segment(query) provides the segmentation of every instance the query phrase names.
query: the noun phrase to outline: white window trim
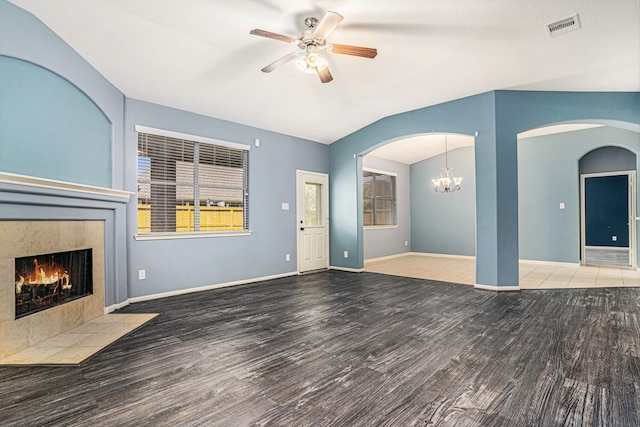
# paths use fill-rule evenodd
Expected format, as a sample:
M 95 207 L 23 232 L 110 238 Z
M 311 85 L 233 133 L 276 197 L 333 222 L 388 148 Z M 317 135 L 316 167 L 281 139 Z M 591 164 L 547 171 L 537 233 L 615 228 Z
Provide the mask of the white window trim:
M 373 230 L 390 229 L 394 229 L 398 228 L 398 224 L 393 224 L 395 225 L 378 225 L 364 226 L 364 229 L 367 230 Z
M 248 145 L 221 140 L 195 135 L 188 134 L 166 130 L 143 126 L 139 125 L 135 125 L 136 132 L 141 133 L 153 134 L 154 135 L 172 138 L 181 139 L 197 142 L 221 146 L 249 151 L 252 146 Z
M 395 190 L 394 188 L 395 195 L 396 213 L 395 224 L 385 225 L 375 225 L 363 226 L 363 229 L 368 230 L 391 229 L 398 228 L 399 224 L 398 225 L 397 202 L 397 184 Z M 363 167 L 363 172 L 368 172 L 397 177 L 398 177 L 397 172 L 392 172 L 373 168 Z
M 386 171 L 372 168 L 363 167 L 363 172 L 370 172 L 380 174 L 397 177 L 399 175 L 395 172 Z
M 166 233 L 160 233 L 138 234 L 134 235 L 134 239 L 137 241 L 156 240 L 190 239 L 197 238 L 211 238 L 228 237 L 249 236 L 253 235 L 251 230 L 235 230 L 227 231 L 221 230 L 223 231 L 195 232 L 173 233 L 170 232 Z

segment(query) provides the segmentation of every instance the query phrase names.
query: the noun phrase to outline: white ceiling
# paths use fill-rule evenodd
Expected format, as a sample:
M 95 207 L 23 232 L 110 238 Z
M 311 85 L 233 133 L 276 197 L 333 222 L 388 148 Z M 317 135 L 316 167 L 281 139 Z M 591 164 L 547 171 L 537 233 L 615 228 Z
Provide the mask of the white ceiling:
M 394 141 L 389 143 L 368 153 L 369 155 L 410 165 L 445 152 L 445 134 L 426 134 Z M 453 134 L 446 134 L 446 146 L 449 151 L 474 145 L 474 137 L 465 135 Z
M 640 0 L 254 0 L 9 0 L 36 15 L 127 96 L 328 144 L 386 116 L 492 90 L 509 89 L 583 91 L 640 91 Z M 342 14 L 345 18 L 329 38 L 329 42 L 376 47 L 379 55 L 373 60 L 334 54 L 329 59 L 334 81 L 322 85 L 317 77 L 298 71 L 292 61 L 267 75 L 259 69 L 296 48 L 285 43 L 249 35 L 254 27 L 296 37 L 306 16 L 321 17 L 328 9 Z M 547 35 L 543 25 L 575 14 L 579 13 L 582 29 L 552 38 Z

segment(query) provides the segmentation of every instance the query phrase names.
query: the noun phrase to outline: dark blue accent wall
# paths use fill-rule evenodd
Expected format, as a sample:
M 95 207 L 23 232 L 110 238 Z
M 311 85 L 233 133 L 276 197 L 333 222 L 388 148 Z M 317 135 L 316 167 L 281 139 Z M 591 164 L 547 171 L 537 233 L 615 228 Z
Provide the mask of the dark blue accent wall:
M 612 176 L 590 177 L 585 179 L 585 242 L 587 246 L 629 247 L 629 202 L 629 184 L 627 175 L 616 175 Z

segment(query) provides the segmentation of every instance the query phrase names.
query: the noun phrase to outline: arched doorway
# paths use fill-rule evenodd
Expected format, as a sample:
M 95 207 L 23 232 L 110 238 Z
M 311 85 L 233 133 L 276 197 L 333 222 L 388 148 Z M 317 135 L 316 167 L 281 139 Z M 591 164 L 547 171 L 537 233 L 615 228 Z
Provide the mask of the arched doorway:
M 399 263 L 404 262 L 397 259 L 392 261 L 385 258 L 396 258 L 400 255 L 410 255 L 416 262 L 406 261 L 416 269 L 408 270 L 395 263 L 392 269 L 412 277 L 426 277 L 428 261 L 424 255 L 442 258 L 474 258 L 476 245 L 475 196 L 476 191 L 475 170 L 474 136 L 454 133 L 433 132 L 396 139 L 366 153 L 362 158 L 363 188 L 363 233 L 364 255 L 366 269 L 370 268 L 370 262 Z M 394 223 L 371 224 L 375 202 L 369 199 L 376 196 L 371 190 L 371 184 L 378 182 L 378 177 L 386 184 L 392 183 L 396 189 Z M 462 177 L 461 188 L 453 192 L 435 192 L 432 180 L 439 178 L 443 167 L 451 168 L 453 177 Z M 472 267 L 468 281 L 475 283 L 475 273 Z

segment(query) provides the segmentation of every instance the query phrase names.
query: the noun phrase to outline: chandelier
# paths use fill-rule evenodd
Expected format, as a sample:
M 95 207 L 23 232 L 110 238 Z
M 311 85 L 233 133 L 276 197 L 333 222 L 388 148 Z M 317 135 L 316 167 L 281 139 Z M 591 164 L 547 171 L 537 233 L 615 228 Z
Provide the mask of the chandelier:
M 448 193 L 452 193 L 456 191 L 461 189 L 461 185 L 462 177 L 452 177 L 453 169 L 448 168 L 448 155 L 447 136 L 445 133 L 445 168 L 442 168 L 440 174 L 440 178 L 432 179 L 433 186 L 436 192 Z

